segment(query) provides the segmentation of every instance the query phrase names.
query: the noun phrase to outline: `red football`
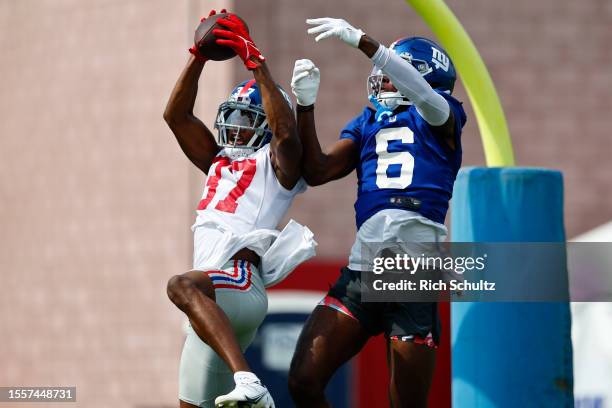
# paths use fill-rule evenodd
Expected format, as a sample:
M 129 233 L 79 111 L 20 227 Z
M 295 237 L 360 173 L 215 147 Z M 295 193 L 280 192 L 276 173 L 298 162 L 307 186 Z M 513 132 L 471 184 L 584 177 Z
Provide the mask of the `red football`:
M 229 59 L 235 56 L 236 54 L 232 49 L 226 46 L 218 45 L 216 42 L 216 36 L 211 32 L 215 29 L 228 29 L 218 24 L 217 25 L 217 20 L 225 17 L 228 13 L 220 13 L 207 17 L 204 21 L 200 23 L 195 32 L 194 41 L 200 53 L 205 57 L 211 60 L 220 61 Z

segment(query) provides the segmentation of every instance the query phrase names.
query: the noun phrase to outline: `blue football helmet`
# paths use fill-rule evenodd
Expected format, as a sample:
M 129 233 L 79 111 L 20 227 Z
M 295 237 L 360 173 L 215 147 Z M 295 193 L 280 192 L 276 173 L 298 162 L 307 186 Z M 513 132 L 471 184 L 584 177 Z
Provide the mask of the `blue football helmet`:
M 397 40 L 388 47 L 401 57 L 412 64 L 423 77 L 433 88 L 450 94 L 453 90 L 456 79 L 456 73 L 454 65 L 445 50 L 433 41 L 422 37 L 410 37 Z M 392 110 L 399 105 L 408 105 L 412 103 L 403 95 L 399 92 L 381 92 L 381 87 L 384 75 L 376 66 L 372 72 L 368 79 L 368 95 L 373 97 L 382 105 Z
M 264 109 L 262 97 L 257 83 L 253 80 L 244 81 L 233 89 L 227 101 L 219 106 L 214 127 L 218 130 L 218 145 L 225 148 L 227 153 L 233 156 L 247 156 L 270 142 L 272 135 Z M 291 101 L 285 91 L 279 85 L 279 89 L 290 107 Z

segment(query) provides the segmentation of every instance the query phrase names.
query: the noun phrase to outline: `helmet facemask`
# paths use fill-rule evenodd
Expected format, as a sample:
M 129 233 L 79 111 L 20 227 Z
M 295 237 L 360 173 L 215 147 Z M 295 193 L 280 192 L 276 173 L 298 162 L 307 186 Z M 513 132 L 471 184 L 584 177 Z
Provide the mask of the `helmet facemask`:
M 229 154 L 233 156 L 247 156 L 262 147 L 270 141 L 272 135 L 270 131 L 265 113 L 262 109 L 249 103 L 234 101 L 228 101 L 223 103 L 219 107 L 215 123 L 215 127 L 218 131 L 217 142 L 219 146 L 224 147 Z
M 368 98 L 373 97 L 384 107 L 392 111 L 401 105 L 410 105 L 411 103 L 407 98 L 398 91 L 383 91 L 383 82 L 388 79 L 382 72 L 382 71 L 375 66 L 368 78 L 367 85 Z

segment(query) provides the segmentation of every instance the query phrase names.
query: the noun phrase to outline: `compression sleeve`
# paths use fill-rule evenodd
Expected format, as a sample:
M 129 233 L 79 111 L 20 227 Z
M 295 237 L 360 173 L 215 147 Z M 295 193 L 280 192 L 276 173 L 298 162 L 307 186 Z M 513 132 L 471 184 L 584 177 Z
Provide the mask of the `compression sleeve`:
M 371 59 L 376 66 L 381 69 L 384 74 L 386 74 L 398 91 L 413 102 L 418 112 L 425 121 L 433 126 L 439 126 L 443 124 L 448 120 L 450 113 L 450 106 L 444 97 L 433 90 L 429 84 L 412 65 L 394 52 L 381 44 L 376 52 Z

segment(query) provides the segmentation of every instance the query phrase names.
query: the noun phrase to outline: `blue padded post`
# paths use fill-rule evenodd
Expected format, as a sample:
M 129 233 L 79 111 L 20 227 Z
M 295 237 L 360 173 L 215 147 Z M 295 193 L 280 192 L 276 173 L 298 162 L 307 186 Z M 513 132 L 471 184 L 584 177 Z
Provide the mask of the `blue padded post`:
M 573 407 L 573 382 L 570 309 L 568 303 L 457 303 L 451 305 L 452 380 L 452 399 L 454 408 L 517 407 Z M 565 242 L 563 218 L 563 182 L 561 172 L 534 168 L 465 168 L 460 171 L 454 187 L 451 230 L 453 242 Z M 559 279 L 567 279 L 567 270 L 559 270 Z

